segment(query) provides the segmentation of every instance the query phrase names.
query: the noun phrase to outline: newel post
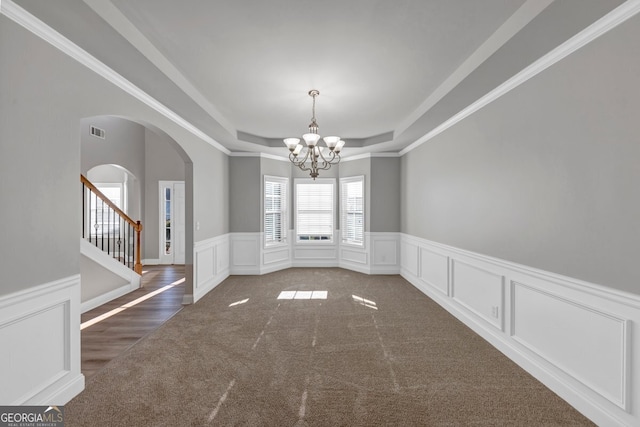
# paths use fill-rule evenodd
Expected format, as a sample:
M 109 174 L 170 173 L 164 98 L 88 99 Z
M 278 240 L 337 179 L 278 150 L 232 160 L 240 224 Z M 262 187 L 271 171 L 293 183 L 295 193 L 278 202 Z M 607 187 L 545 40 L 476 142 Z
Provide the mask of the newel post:
M 141 253 L 141 237 L 142 225 L 140 221 L 137 221 L 136 230 L 136 260 L 134 268 L 135 273 L 142 274 Z

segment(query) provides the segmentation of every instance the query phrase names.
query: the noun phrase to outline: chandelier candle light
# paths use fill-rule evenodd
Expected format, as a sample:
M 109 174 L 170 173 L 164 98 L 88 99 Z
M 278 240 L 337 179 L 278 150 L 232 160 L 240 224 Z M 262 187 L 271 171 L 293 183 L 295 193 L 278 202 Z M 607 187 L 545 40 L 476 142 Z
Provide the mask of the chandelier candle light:
M 304 171 L 310 171 L 310 176 L 315 180 L 319 174 L 319 170 L 328 170 L 334 164 L 338 164 L 340 160 L 340 152 L 345 143 L 340 137 L 336 136 L 323 137 L 326 147 L 321 147 L 317 144 L 321 137 L 318 133 L 319 126 L 316 121 L 315 114 L 315 102 L 316 98 L 319 94 L 318 90 L 313 89 L 307 93 L 313 98 L 312 117 L 309 127 L 309 133 L 302 135 L 307 147 L 305 147 L 301 144 L 299 138 L 285 138 L 284 142 L 290 151 L 289 158 L 292 163 Z

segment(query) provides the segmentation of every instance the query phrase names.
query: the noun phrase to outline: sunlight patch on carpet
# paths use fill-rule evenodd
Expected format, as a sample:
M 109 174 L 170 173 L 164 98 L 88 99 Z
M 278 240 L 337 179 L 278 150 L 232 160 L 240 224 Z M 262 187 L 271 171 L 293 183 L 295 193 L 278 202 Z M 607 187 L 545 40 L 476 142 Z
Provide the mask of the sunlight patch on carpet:
M 366 299 L 356 295 L 352 295 L 353 300 L 357 303 L 366 307 L 378 310 L 378 308 L 376 302 Z
M 246 298 L 246 299 L 234 302 L 234 303 L 229 304 L 229 307 L 232 307 L 243 304 L 249 301 L 249 298 Z
M 295 299 L 297 300 L 320 299 L 328 299 L 328 291 L 324 290 L 318 291 L 282 291 L 276 299 L 283 300 L 291 300 Z

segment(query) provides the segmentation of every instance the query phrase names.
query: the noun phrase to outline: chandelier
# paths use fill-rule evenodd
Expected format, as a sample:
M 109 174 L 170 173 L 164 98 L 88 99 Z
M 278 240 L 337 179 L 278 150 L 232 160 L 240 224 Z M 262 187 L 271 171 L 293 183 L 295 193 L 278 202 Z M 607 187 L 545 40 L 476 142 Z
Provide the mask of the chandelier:
M 315 104 L 316 98 L 319 94 L 318 90 L 313 89 L 307 93 L 313 98 L 312 115 L 311 123 L 309 125 L 309 133 L 302 135 L 306 147 L 301 144 L 299 138 L 285 138 L 284 142 L 290 152 L 289 158 L 292 163 L 304 171 L 310 171 L 310 176 L 315 180 L 318 176 L 320 170 L 328 170 L 334 164 L 338 164 L 340 160 L 340 152 L 345 143 L 340 137 L 336 136 L 323 137 L 326 147 L 321 147 L 317 144 L 321 137 L 318 133 L 319 126 L 316 121 L 315 114 Z

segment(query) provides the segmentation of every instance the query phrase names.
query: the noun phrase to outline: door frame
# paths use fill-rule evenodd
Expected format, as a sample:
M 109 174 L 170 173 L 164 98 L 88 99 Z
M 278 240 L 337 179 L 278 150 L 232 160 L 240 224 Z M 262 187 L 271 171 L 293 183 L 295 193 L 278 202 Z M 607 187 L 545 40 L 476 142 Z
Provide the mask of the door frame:
M 185 181 L 164 180 L 160 180 L 158 185 L 159 205 L 158 215 L 159 214 L 158 234 L 159 264 L 164 265 L 175 264 L 175 250 L 176 246 L 174 238 L 177 234 L 173 228 L 175 215 L 175 210 L 174 184 L 180 184 L 185 185 Z M 166 229 L 165 224 L 165 188 L 170 188 L 171 192 L 170 217 L 172 220 L 170 227 L 171 239 L 172 244 L 171 245 L 172 249 L 169 254 L 165 254 L 165 235 Z M 187 208 L 183 205 L 183 209 Z

